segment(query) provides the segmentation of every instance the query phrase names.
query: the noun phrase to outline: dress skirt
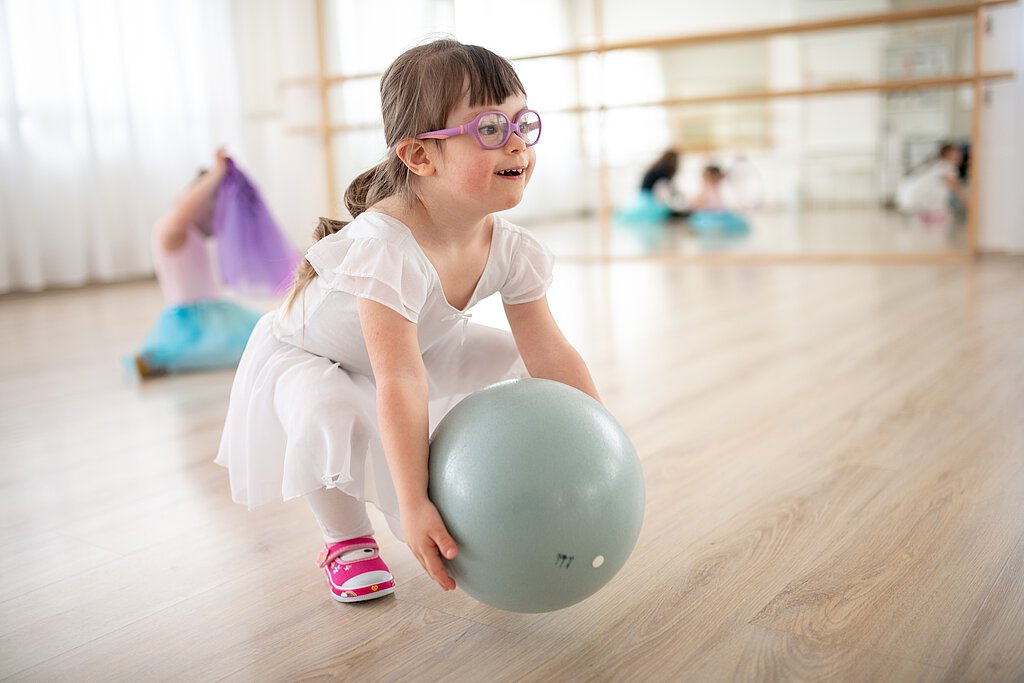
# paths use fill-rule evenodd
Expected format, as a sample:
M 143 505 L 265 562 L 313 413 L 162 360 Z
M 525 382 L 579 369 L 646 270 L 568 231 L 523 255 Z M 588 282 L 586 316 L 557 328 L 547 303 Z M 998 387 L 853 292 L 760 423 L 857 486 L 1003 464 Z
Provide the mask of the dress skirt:
M 260 314 L 225 300 L 210 300 L 168 307 L 164 310 L 146 338 L 139 354 L 151 368 L 172 373 L 232 368 L 237 365 Z
M 331 486 L 361 501 L 371 502 L 384 514 L 393 532 L 401 539 L 397 499 L 384 454 L 377 421 L 374 378 L 347 370 L 335 362 L 279 340 L 272 334 L 275 313 L 268 313 L 258 321 L 243 355 L 233 385 L 220 448 L 215 461 L 229 470 L 233 500 L 252 508 L 272 501 L 292 499 Z M 528 376 L 510 332 L 464 321 L 431 345 L 423 354 L 429 385 L 429 428 L 431 433 L 443 416 L 466 395 L 496 382 Z

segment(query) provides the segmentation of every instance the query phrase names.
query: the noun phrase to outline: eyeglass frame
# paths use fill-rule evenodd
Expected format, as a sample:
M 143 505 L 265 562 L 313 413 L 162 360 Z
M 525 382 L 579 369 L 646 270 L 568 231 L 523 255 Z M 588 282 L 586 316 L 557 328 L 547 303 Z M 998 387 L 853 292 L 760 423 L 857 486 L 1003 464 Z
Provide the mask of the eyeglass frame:
M 418 140 L 429 139 L 446 139 L 464 134 L 469 134 L 473 136 L 481 148 L 491 150 L 500 149 L 506 145 L 514 133 L 529 147 L 535 145 L 540 139 L 542 128 L 541 116 L 537 111 L 530 109 L 524 109 L 515 115 L 515 119 L 511 119 L 502 112 L 494 110 L 485 111 L 480 113 L 470 121 L 462 125 L 428 132 L 419 134 L 414 137 Z M 479 133 L 479 125 L 483 117 L 495 114 L 501 116 L 509 123 L 505 136 L 501 143 L 493 146 L 485 144 Z M 537 137 L 531 144 L 519 133 L 518 124 L 521 118 L 527 114 L 534 114 L 537 118 Z

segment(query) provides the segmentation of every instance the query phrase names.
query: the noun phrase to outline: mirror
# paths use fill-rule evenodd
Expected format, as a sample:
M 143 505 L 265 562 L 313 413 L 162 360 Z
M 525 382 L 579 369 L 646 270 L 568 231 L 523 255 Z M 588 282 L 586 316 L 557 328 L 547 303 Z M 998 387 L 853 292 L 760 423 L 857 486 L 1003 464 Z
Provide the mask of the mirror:
M 678 169 L 671 179 L 661 179 L 652 192 L 641 191 L 641 181 L 666 149 L 650 144 L 635 150 L 608 143 L 608 195 L 613 210 L 610 222 L 610 250 L 616 256 L 717 253 L 818 255 L 894 253 L 933 253 L 966 248 L 966 199 L 972 91 L 969 87 L 941 90 L 850 94 L 761 102 L 721 104 L 664 111 L 646 108 L 608 112 L 607 130 L 664 130 L 666 139 L 690 139 L 679 145 Z M 530 215 L 531 204 L 523 202 L 520 221 L 543 233 L 561 254 L 598 256 L 602 248 L 601 218 L 595 212 L 553 221 Z M 562 215 L 571 214 L 571 195 L 567 192 L 548 199 L 545 206 L 561 205 Z M 578 191 L 577 201 L 588 202 L 597 194 L 597 179 Z M 539 163 L 535 182 L 546 175 Z M 553 175 L 565 178 L 564 169 L 554 169 Z M 683 216 L 670 216 L 666 205 Z M 946 161 L 938 158 L 945 143 Z M 944 176 L 956 177 L 951 186 Z M 548 188 L 565 184 L 553 181 Z
M 746 255 L 825 256 L 964 252 L 967 244 L 968 161 L 974 103 L 969 79 L 973 68 L 973 18 L 955 17 L 912 23 L 672 48 L 632 49 L 606 53 L 602 59 L 581 60 L 580 103 L 585 112 L 551 126 L 535 179 L 559 187 L 553 199 L 542 203 L 557 220 L 540 216 L 526 204 L 513 217 L 541 232 L 560 254 L 595 257 L 607 249 L 611 256 Z M 669 148 L 680 152 L 677 172 L 654 193 L 641 192 L 643 177 Z M 574 174 L 559 166 L 549 177 L 542 167 L 552 159 L 581 159 Z M 576 189 L 564 186 L 566 176 L 581 179 Z M 925 81 L 943 80 L 939 87 L 913 87 Z M 946 144 L 946 162 L 938 159 Z
M 532 0 L 524 7 L 548 17 L 531 41 L 513 40 L 472 3 L 417 3 L 425 26 L 504 51 L 512 60 L 545 124 L 536 169 L 524 203 L 509 212 L 509 218 L 538 233 L 560 256 L 597 257 L 749 256 L 846 257 L 966 253 L 969 243 L 970 148 L 978 118 L 975 113 L 975 11 L 944 2 L 885 2 L 866 15 L 863 3 L 837 1 L 826 6 L 804 0 L 770 4 L 731 0 L 713 7 L 691 2 L 564 0 L 557 7 Z M 376 96 L 379 74 L 373 73 L 401 49 L 388 50 L 388 60 L 356 30 L 355 12 L 386 13 L 391 3 L 334 3 L 330 3 L 329 61 L 338 78 L 330 85 L 336 192 L 340 197 L 351 178 L 376 163 L 384 152 Z M 642 181 L 658 158 L 670 148 L 681 152 L 675 172 L 644 194 Z M 745 27 L 735 27 L 736 16 L 745 16 Z M 682 215 L 670 217 L 666 205 Z

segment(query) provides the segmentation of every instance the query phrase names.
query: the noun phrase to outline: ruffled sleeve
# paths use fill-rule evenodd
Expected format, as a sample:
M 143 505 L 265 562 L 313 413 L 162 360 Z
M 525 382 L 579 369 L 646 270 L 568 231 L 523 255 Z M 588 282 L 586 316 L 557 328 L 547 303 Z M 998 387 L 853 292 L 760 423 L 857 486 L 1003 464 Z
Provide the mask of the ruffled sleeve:
M 429 290 L 428 274 L 415 257 L 400 243 L 375 237 L 348 238 L 338 234 L 321 240 L 308 250 L 306 258 L 329 289 L 372 300 L 387 306 L 412 322 L 416 322 L 426 300 Z
M 528 232 L 521 230 L 518 234 L 518 241 L 513 252 L 508 276 L 500 291 L 503 302 L 507 304 L 519 304 L 537 300 L 545 295 L 553 279 L 554 256 L 541 242 Z

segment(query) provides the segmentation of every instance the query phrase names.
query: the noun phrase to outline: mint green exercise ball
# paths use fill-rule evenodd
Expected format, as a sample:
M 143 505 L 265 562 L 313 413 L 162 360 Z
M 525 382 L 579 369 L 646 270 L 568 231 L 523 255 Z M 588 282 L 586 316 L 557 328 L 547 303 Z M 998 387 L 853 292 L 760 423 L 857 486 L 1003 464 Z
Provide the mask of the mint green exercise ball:
M 431 438 L 429 464 L 429 494 L 460 550 L 456 558 L 445 563 L 460 589 L 481 602 L 503 610 L 526 613 L 550 612 L 575 604 L 599 590 L 619 571 L 635 546 L 641 527 L 646 497 L 641 466 L 631 442 L 610 413 L 593 398 L 565 384 L 541 379 L 519 379 L 495 384 L 466 397 L 443 418 Z

